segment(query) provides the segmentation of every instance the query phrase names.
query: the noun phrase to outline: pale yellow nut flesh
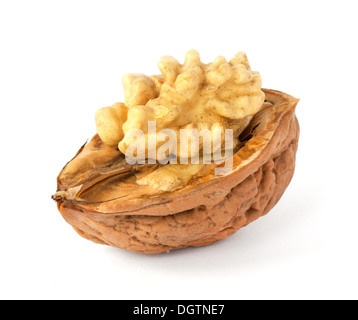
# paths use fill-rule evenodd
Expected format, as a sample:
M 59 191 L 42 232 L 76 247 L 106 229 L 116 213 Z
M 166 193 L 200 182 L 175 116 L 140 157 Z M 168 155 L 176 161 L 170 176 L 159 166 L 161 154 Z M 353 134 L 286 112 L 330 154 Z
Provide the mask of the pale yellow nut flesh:
M 116 103 L 111 106 L 102 108 L 97 111 L 95 115 L 95 121 L 98 134 L 103 142 L 110 147 L 117 148 L 118 144 L 124 137 L 124 133 L 122 127 L 127 118 L 128 108 L 122 103 Z

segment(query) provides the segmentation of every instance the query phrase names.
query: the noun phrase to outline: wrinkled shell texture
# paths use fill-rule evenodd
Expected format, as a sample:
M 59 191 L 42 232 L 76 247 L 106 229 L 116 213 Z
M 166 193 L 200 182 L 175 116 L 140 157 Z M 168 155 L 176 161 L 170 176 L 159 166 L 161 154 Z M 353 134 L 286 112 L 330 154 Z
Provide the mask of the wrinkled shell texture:
M 202 190 L 195 195 L 196 201 L 191 209 L 181 211 L 179 206 L 169 214 L 145 215 L 145 209 L 142 215 L 137 211 L 135 215 L 130 212 L 108 213 L 98 212 L 80 204 L 68 202 L 65 199 L 58 201 L 58 207 L 65 220 L 83 237 L 97 243 L 109 245 L 136 252 L 153 254 L 191 246 L 201 246 L 211 244 L 221 239 L 229 237 L 241 228 L 269 212 L 279 200 L 289 184 L 294 173 L 295 159 L 298 144 L 299 126 L 294 111 L 298 100 L 277 91 L 265 90 L 266 96 L 279 101 L 282 95 L 285 104 L 284 111 L 281 110 L 273 133 L 268 142 L 257 153 L 253 158 L 249 158 L 246 164 L 236 172 L 223 177 L 218 178 L 214 184 L 209 184 L 206 192 Z M 155 210 L 156 205 L 151 205 L 151 211 Z

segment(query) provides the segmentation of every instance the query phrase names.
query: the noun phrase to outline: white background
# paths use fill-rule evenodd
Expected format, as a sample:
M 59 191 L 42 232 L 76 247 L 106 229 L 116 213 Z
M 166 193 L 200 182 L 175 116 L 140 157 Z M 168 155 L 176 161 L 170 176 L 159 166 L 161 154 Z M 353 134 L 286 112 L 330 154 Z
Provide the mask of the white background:
M 357 144 L 357 33 L 358 27 L 356 1 L 141 1 L 2 1 L 0 5 L 0 102 L 1 114 L 0 287 L 0 299 L 357 299 L 358 273 Z M 246 51 L 253 70 L 260 71 L 264 87 L 283 91 L 301 99 L 297 108 L 301 131 L 295 176 L 279 204 L 267 215 L 227 239 L 207 247 L 186 249 L 158 255 L 142 255 L 96 244 L 82 238 L 64 221 L 50 197 L 55 192 L 57 174 L 83 143 L 95 133 L 94 114 L 97 109 L 124 100 L 120 77 L 127 72 L 158 74 L 157 63 L 162 55 L 172 55 L 182 62 L 186 51 L 193 48 L 199 51 L 204 62 L 210 62 L 220 54 L 230 59 L 237 51 Z

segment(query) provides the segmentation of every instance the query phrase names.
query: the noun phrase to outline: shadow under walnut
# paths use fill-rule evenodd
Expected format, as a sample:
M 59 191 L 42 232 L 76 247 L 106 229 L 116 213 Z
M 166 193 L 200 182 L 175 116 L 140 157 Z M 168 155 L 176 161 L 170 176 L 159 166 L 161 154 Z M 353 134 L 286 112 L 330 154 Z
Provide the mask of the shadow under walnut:
M 140 253 L 157 253 L 192 246 L 201 246 L 210 244 L 234 234 L 237 230 L 269 212 L 279 200 L 290 182 L 294 172 L 299 133 L 299 125 L 294 112 L 298 99 L 278 91 L 263 89 L 266 99 L 264 104 L 241 135 L 242 146 L 233 157 L 233 168 L 230 174 L 223 176 L 214 175 L 215 165 L 207 165 L 205 172 L 197 175 L 182 189 L 169 192 L 151 192 L 135 184 L 135 174 L 144 170 L 150 170 L 150 165 L 128 166 L 119 151 L 106 147 L 97 136 L 79 150 L 75 157 L 66 165 L 59 175 L 57 193 L 53 196 L 64 219 L 83 237 L 97 243 L 105 244 Z

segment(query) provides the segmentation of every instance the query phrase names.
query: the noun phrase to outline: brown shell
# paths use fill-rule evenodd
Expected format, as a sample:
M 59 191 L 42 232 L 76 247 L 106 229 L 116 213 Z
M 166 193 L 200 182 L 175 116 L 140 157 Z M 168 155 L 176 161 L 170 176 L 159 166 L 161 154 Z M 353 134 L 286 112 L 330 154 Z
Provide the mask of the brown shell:
M 141 253 L 157 253 L 190 246 L 201 246 L 210 244 L 227 237 L 268 212 L 278 201 L 287 187 L 293 175 L 299 134 L 299 127 L 294 108 L 299 100 L 279 91 L 264 89 L 266 100 L 259 112 L 255 115 L 249 125 L 241 135 L 242 146 L 234 155 L 234 165 L 231 173 L 225 176 L 214 176 L 213 165 L 208 165 L 181 189 L 170 192 L 152 193 L 136 185 L 131 178 L 142 170 L 151 170 L 150 165 L 128 166 L 119 151 L 106 147 L 97 136 L 79 150 L 75 157 L 66 165 L 59 175 L 57 193 L 53 196 L 64 219 L 82 236 L 97 243 L 105 244 Z

